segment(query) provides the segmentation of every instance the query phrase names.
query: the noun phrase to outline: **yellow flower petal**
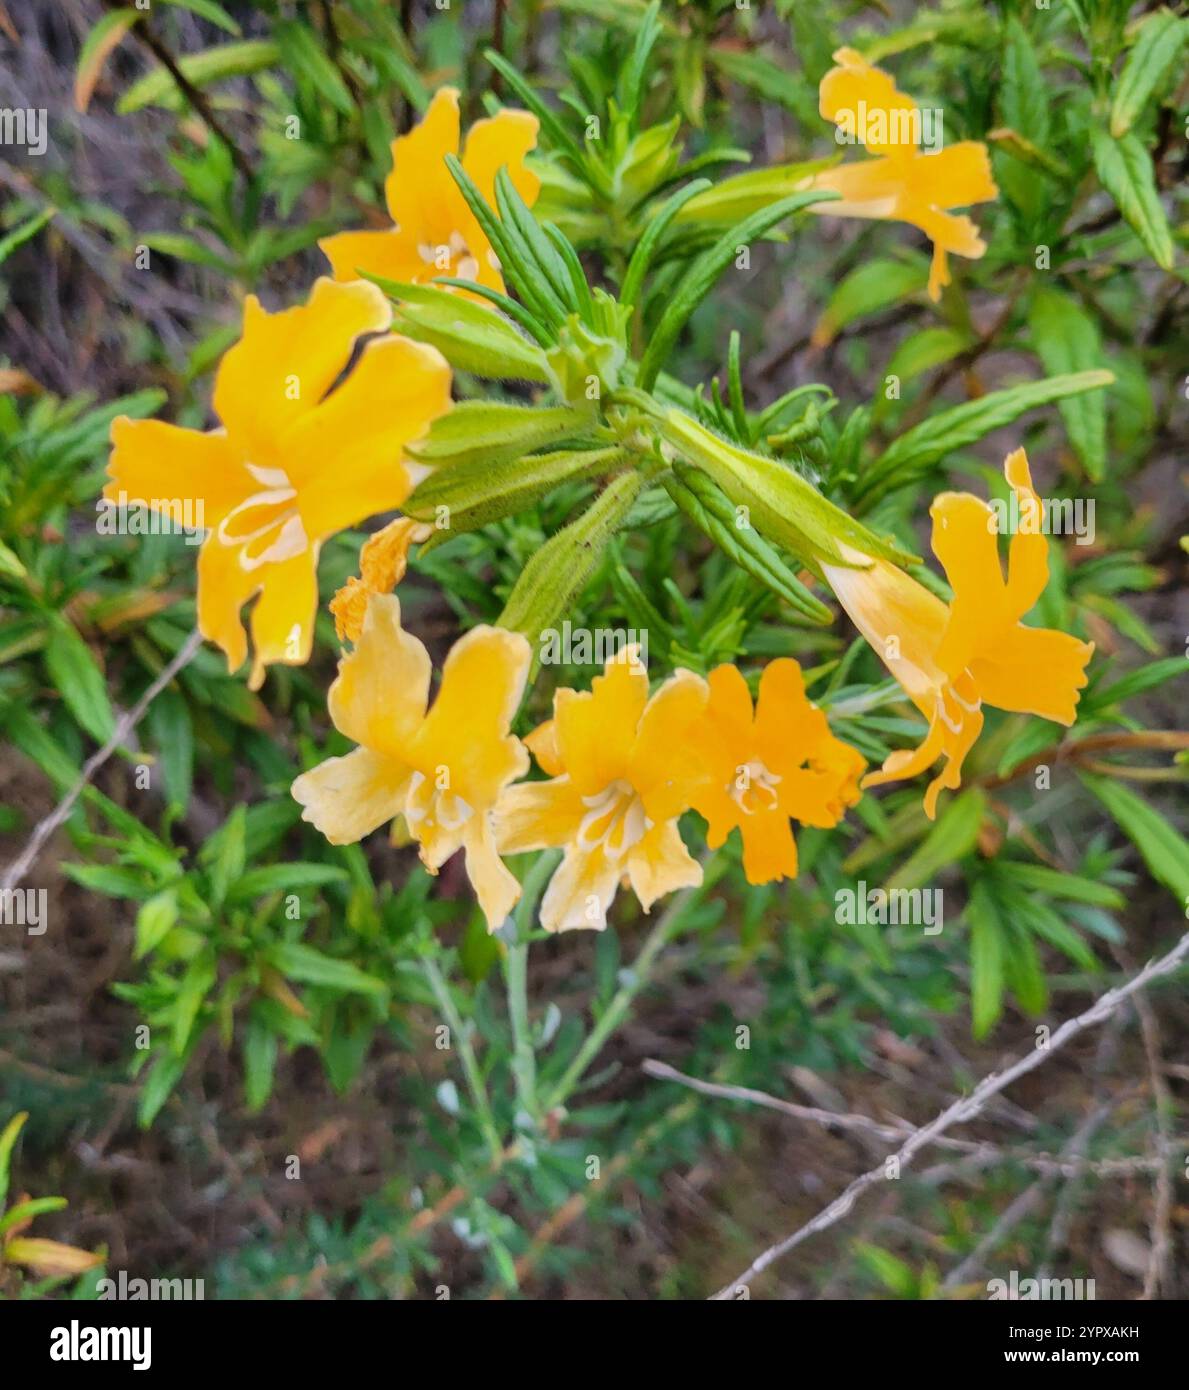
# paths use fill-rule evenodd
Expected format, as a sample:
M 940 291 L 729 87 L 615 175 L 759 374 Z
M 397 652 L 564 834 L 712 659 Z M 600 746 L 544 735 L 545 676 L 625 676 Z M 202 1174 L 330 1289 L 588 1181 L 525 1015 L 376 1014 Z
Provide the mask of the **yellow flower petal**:
M 871 124 L 876 113 L 884 115 L 887 136 L 896 136 L 902 124 L 906 127 L 911 123 L 898 121 L 897 113 L 909 114 L 917 110 L 917 103 L 897 89 L 894 79 L 882 70 L 867 63 L 855 49 L 841 48 L 833 54 L 837 66 L 826 72 L 819 86 L 819 113 L 826 119 L 864 140 L 867 149 L 874 154 L 902 155 L 915 150 L 915 143 L 891 138 L 880 140 L 864 129 L 861 113 L 864 109 Z
M 551 719 L 541 724 L 531 733 L 525 737 L 524 741 L 543 771 L 552 776 L 560 776 L 565 770 L 557 735 L 556 721 Z
M 464 838 L 467 873 L 491 932 L 497 930 L 509 916 L 522 893 L 519 882 L 503 863 L 497 851 L 490 815 L 478 815 L 468 820 Z
M 397 229 L 347 231 L 320 239 L 317 245 L 330 262 L 335 281 L 348 282 L 361 279 L 364 273 L 403 283 L 421 283 L 441 272 L 420 253 L 414 232 Z
M 946 675 L 935 659 L 950 614 L 946 604 L 897 567 L 883 560 L 874 560 L 863 569 L 823 565 L 825 576 L 854 624 L 925 716 L 932 717 L 936 692 L 946 682 Z M 870 559 L 843 544 L 844 558 L 859 565 Z
M 743 865 L 747 881 L 754 885 L 761 885 L 785 878 L 794 879 L 799 871 L 796 845 L 789 816 L 781 808 L 771 811 L 760 811 L 741 819 L 739 824 L 743 843 Z
M 360 554 L 361 578 L 369 589 L 377 593 L 392 592 L 403 578 L 407 567 L 409 549 L 413 543 L 425 543 L 432 531 L 432 527 L 408 517 L 398 517 L 372 536 L 364 543 Z
M 921 122 L 915 102 L 900 92 L 889 75 L 870 65 L 855 51 L 841 48 L 834 56 L 838 65 L 823 77 L 818 94 L 821 114 L 864 142 L 869 152 L 880 157 L 825 170 L 806 182 L 807 187 L 837 190 L 842 200 L 811 208 L 818 215 L 899 220 L 922 229 L 934 244 L 927 292 L 935 302 L 950 279 L 947 252 L 977 259 L 987 249 L 970 218 L 950 216 L 949 210 L 997 198 L 986 144 L 968 140 L 927 155 L 918 148 Z M 830 340 L 829 326 L 823 323 L 814 334 L 819 346 Z
M 440 782 L 444 769 L 450 789 L 474 810 L 489 809 L 507 783 L 528 772 L 529 756 L 522 743 L 508 731 L 522 697 L 532 655 L 528 640 L 521 634 L 495 627 L 479 626 L 458 639 L 445 660 L 440 688 L 430 711 L 410 746 L 410 758 L 428 776 Z
M 652 696 L 640 717 L 636 738 L 629 755 L 627 778 L 639 793 L 648 817 L 655 822 L 667 821 L 681 814 L 690 806 L 693 793 L 706 776 L 706 769 L 699 750 L 691 736 L 706 707 L 709 690 L 703 678 L 680 668 Z
M 254 652 L 249 687 L 254 690 L 262 686 L 266 666 L 272 664 L 302 665 L 308 660 L 312 644 L 318 597 L 316 569 L 319 548 L 316 544 L 288 560 L 262 567 L 260 571 L 261 594 L 251 613 L 251 627 Z
M 338 590 L 329 602 L 328 607 L 334 619 L 336 632 L 340 643 L 357 641 L 362 628 L 368 601 L 374 592 L 358 578 L 351 575 L 343 587 Z
M 229 671 L 234 672 L 242 665 L 247 655 L 247 636 L 240 614 L 244 604 L 260 586 L 260 571 L 246 571 L 241 564 L 238 551 L 220 544 L 216 537 L 210 535 L 200 548 L 197 564 L 197 609 L 198 627 L 204 638 L 220 647 L 227 657 Z
M 210 530 L 259 486 L 245 469 L 242 455 L 223 429 L 204 433 L 153 420 L 132 420 L 121 415 L 111 423 L 112 452 L 107 469 L 108 479 L 102 496 L 109 501 L 148 505 L 157 500 L 165 505 L 154 509 L 163 512 L 180 502 L 202 503 L 202 524 Z
M 1008 711 L 1032 714 L 1069 726 L 1075 722 L 1080 690 L 1088 683 L 1085 669 L 1095 647 L 1061 631 L 1027 627 L 1017 624 L 984 656 L 980 655 L 971 661 L 969 669 L 982 697 L 987 703 Z
M 942 493 L 935 498 L 930 509 L 933 525 L 932 546 L 954 591 L 947 628 L 936 655 L 937 662 L 951 677 L 961 673 L 976 652 L 990 648 L 1016 619 L 1007 601 L 1007 592 L 999 557 L 995 517 L 988 505 L 969 493 Z
M 678 889 L 700 885 L 703 879 L 702 865 L 690 855 L 681 837 L 674 819 L 653 826 L 627 854 L 628 878 L 646 914 L 659 898 Z
M 746 681 L 734 666 L 718 667 L 708 678 L 711 693 L 705 718 L 693 739 L 709 770 L 708 782 L 698 789 L 692 804 L 709 822 L 708 845 L 716 848 L 736 826 L 743 837 L 745 874 L 751 883 L 762 884 L 796 872 L 796 850 L 789 817 L 820 827 L 833 826 L 859 797 L 858 778 L 866 762 L 856 751 L 833 736 L 824 714 L 806 698 L 800 666 L 789 657 L 770 662 L 762 674 L 754 714 Z
M 370 516 L 398 507 L 412 489 L 413 479 L 403 457 L 404 447 L 422 436 L 434 420 L 450 408 L 451 371 L 438 350 L 395 334 L 369 343 L 345 382 L 295 424 L 282 441 L 285 468 L 298 494 L 298 504 L 307 534 L 316 540 L 355 525 Z
M 451 231 L 460 230 L 460 209 L 466 210 L 466 204 L 445 163 L 445 156 L 459 154 L 460 122 L 458 90 L 444 86 L 436 92 L 420 122 L 407 134 L 392 141 L 393 168 L 385 183 L 386 202 L 394 223 L 417 243 L 428 246 L 449 242 Z
M 992 175 L 989 152 L 985 143 L 978 141 L 962 141 L 931 154 L 923 155 L 912 164 L 917 193 L 927 193 L 928 201 L 938 208 L 949 209 L 968 206 L 996 199 L 999 191 Z
M 328 694 L 328 708 L 334 725 L 352 741 L 395 759 L 407 760 L 407 749 L 425 717 L 432 663 L 422 642 L 402 629 L 399 599 L 394 595 L 377 595 L 368 604 L 362 632 L 354 650 L 340 659 L 338 676 Z
M 642 668 L 631 659 L 636 649 L 627 648 L 606 664 L 604 675 L 594 678 L 590 693 L 563 689 L 556 692 L 554 705 L 558 747 L 566 770 L 581 795 L 600 794 L 610 783 L 627 777 L 638 724 L 648 699 L 648 678 Z
M 468 132 L 462 164 L 490 207 L 495 208 L 495 180 L 500 168 L 506 168 L 511 182 L 526 204 L 531 207 L 536 200 L 540 186 L 540 179 L 525 166 L 525 157 L 535 146 L 539 128 L 537 117 L 523 110 L 503 109 L 493 117 L 477 121 Z M 491 288 L 503 289 L 494 254 L 485 235 L 468 207 L 463 236 L 481 271 L 486 269 L 490 274 L 475 276 L 483 283 L 491 283 Z
M 404 812 L 405 821 L 411 835 L 418 843 L 422 864 L 433 874 L 462 847 L 466 828 L 473 818 L 473 809 L 457 795 L 418 768 L 412 779 Z
M 803 676 L 799 665 L 793 658 L 782 658 L 769 662 L 761 675 L 754 719 L 754 736 L 757 749 L 763 761 L 775 770 L 793 756 L 796 764 L 813 755 L 830 734 L 826 716 L 806 697 Z
M 619 880 L 619 865 L 608 858 L 600 847 L 588 850 L 571 845 L 567 849 L 542 898 L 540 921 L 545 930 L 555 932 L 579 929 L 603 930 L 606 926 L 606 914 L 615 895 Z
M 960 785 L 962 766 L 966 755 L 977 740 L 984 723 L 973 680 L 965 674 L 958 682 L 939 691 L 928 734 L 917 750 L 898 750 L 889 755 L 880 771 L 864 777 L 862 787 L 867 788 L 918 775 L 942 757 L 946 760 L 942 772 L 929 783 L 924 798 L 924 809 L 929 819 L 935 819 L 937 797 L 943 788 L 957 789 Z
M 387 328 L 391 319 L 391 307 L 378 287 L 362 280 L 345 286 L 324 277 L 316 281 L 307 303 L 273 314 L 265 312 L 254 295 L 245 299 L 242 339 L 224 355 L 216 376 L 213 403 L 218 416 L 251 463 L 258 466 L 285 466 L 277 456 L 279 438 L 303 415 L 317 405 L 348 364 L 359 336 Z
M 1043 531 L 1043 512 L 1040 500 L 1033 488 L 1026 452 L 1021 448 L 1012 452 L 1005 460 L 1005 475 L 1017 498 L 1020 522 L 1010 540 L 1008 575 L 1008 601 L 1017 619 L 1027 614 L 1039 599 L 1048 581 L 1048 544 Z
M 445 157 L 459 154 L 460 126 L 458 92 L 451 87 L 438 90 L 421 122 L 392 144 L 393 168 L 385 184 L 386 199 L 395 227 L 387 232 L 346 232 L 320 241 L 338 280 L 352 280 L 362 271 L 410 283 L 427 283 L 445 275 L 473 281 L 500 292 L 505 287 L 494 252 L 448 169 Z M 506 110 L 471 127 L 461 163 L 492 207 L 496 172 L 504 166 L 523 199 L 531 206 L 539 189 L 539 179 L 524 166 L 524 157 L 536 142 L 538 119 L 524 111 Z
M 329 759 L 295 779 L 291 789 L 292 795 L 303 807 L 303 820 L 312 824 L 333 844 L 355 843 L 403 810 L 412 769 L 398 760 L 382 756 L 361 747 L 344 756 Z
M 508 788 L 498 800 L 494 815 L 496 841 L 502 854 L 516 854 L 566 845 L 575 837 L 587 810 L 580 795 L 568 776 L 560 776 L 544 782 L 522 783 Z
M 742 813 L 739 802 L 731 792 L 748 760 L 754 736 L 752 698 L 746 681 L 736 666 L 725 664 L 712 670 L 707 677 L 708 699 L 694 739 L 707 776 L 693 788 L 691 804 L 708 822 L 707 844 L 712 849 L 718 848 L 738 824 Z

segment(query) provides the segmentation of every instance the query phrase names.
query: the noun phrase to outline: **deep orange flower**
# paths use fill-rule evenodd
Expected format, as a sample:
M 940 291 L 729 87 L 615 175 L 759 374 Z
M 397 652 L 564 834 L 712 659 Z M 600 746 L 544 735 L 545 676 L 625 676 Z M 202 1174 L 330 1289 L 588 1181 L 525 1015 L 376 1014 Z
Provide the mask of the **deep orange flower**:
M 762 674 L 754 709 L 746 680 L 734 665 L 722 665 L 709 674 L 709 702 L 694 739 L 708 777 L 693 795 L 692 805 L 709 823 L 707 847 L 717 849 L 734 827 L 740 830 L 743 842 L 745 876 L 754 885 L 797 875 L 797 851 L 790 819 L 818 827 L 833 827 L 859 798 L 858 780 L 867 764 L 861 754 L 831 733 L 825 714 L 807 699 L 800 667 L 794 659 L 786 658 L 771 661 Z
M 169 511 L 182 500 L 201 507 L 201 522 L 209 530 L 198 557 L 198 625 L 204 637 L 221 647 L 235 671 L 249 652 L 240 612 L 247 599 L 260 594 L 251 614 L 254 659 L 249 685 L 258 689 L 268 663 L 303 664 L 310 654 L 318 596 L 316 571 L 319 548 L 328 536 L 403 503 L 414 483 L 403 453 L 450 406 L 451 370 L 436 349 L 395 334 L 369 340 L 350 374 L 337 386 L 362 336 L 388 328 L 392 307 L 376 286 L 360 281 L 344 286 L 324 278 L 317 281 L 306 304 L 270 315 L 253 295 L 245 299 L 243 336 L 223 357 L 216 376 L 213 405 L 222 427 L 205 433 L 155 421 L 114 420 L 105 499 Z
M 363 272 L 405 283 L 422 284 L 442 275 L 471 280 L 502 293 L 504 286 L 497 257 L 446 166 L 445 156 L 459 154 L 460 121 L 457 89 L 446 87 L 437 91 L 422 121 L 410 133 L 392 142 L 393 168 L 385 183 L 386 202 L 394 225 L 390 230 L 344 232 L 319 241 L 338 281 L 353 281 Z M 493 208 L 496 173 L 504 166 L 522 199 L 531 207 L 539 190 L 540 180 L 524 166 L 525 155 L 535 147 L 539 122 L 535 116 L 522 110 L 504 109 L 493 117 L 477 121 L 470 129 L 460 163 Z

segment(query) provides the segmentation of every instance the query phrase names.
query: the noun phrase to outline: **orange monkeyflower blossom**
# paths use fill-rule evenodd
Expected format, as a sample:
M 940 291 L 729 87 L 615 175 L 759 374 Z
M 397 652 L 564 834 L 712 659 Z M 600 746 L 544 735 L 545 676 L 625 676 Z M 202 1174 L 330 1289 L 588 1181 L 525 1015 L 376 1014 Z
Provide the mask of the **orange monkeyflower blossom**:
M 251 614 L 254 659 L 249 685 L 257 690 L 270 663 L 303 664 L 310 654 L 317 603 L 317 558 L 324 539 L 405 501 L 416 478 L 402 451 L 450 407 L 451 370 L 437 349 L 391 333 L 368 341 L 350 374 L 336 386 L 362 335 L 379 333 L 390 324 L 391 306 L 376 286 L 361 281 L 343 286 L 323 277 L 316 282 L 307 303 L 270 315 L 253 295 L 246 297 L 242 338 L 221 359 L 212 402 L 222 427 L 205 433 L 151 420 L 116 419 L 110 432 L 113 446 L 104 498 L 170 512 L 184 503 L 201 506 L 200 520 L 208 531 L 198 557 L 198 627 L 225 652 L 234 672 L 249 652 L 240 610 L 249 597 L 260 594 Z
M 390 593 L 405 575 L 411 544 L 424 542 L 432 532 L 433 526 L 403 516 L 398 517 L 368 539 L 360 549 L 360 577 L 350 577 L 345 586 L 336 592 L 329 605 L 340 641 L 357 641 L 362 630 L 367 605 L 371 595 Z
M 987 249 L 970 217 L 954 216 L 950 210 L 995 199 L 999 192 L 991 174 L 987 147 L 983 142 L 963 141 L 930 155 L 919 148 L 920 116 L 916 103 L 897 89 L 893 77 L 866 62 L 856 50 L 843 47 L 833 55 L 837 65 L 826 73 L 819 86 L 819 112 L 850 138 L 860 140 L 875 158 L 845 164 L 816 174 L 805 186 L 836 190 L 842 199 L 810 208 L 820 215 L 903 221 L 922 230 L 934 244 L 928 291 L 933 301 L 939 300 L 942 287 L 950 283 L 947 252 L 978 259 Z
M 457 89 L 439 88 L 419 125 L 392 143 L 393 168 L 385 183 L 386 202 L 394 225 L 390 230 L 345 232 L 322 239 L 318 245 L 330 260 L 336 280 L 353 281 L 363 272 L 406 283 L 424 284 L 439 276 L 461 277 L 502 293 L 504 286 L 497 257 L 446 165 L 444 156 L 460 152 L 460 119 Z M 503 166 L 526 205 L 534 204 L 541 181 L 524 166 L 525 155 L 535 147 L 539 123 L 532 113 L 506 108 L 493 117 L 474 122 L 468 134 L 460 163 L 492 208 L 496 175 Z
M 635 646 L 627 646 L 606 663 L 604 676 L 594 678 L 590 693 L 561 688 L 554 695 L 554 716 L 525 740 L 550 780 L 514 786 L 502 796 L 495 812 L 496 836 L 502 854 L 563 847 L 564 855 L 543 896 L 539 920 L 547 931 L 606 927 L 606 912 L 621 881 L 633 889 L 646 913 L 659 897 L 678 888 L 702 883 L 702 866 L 690 856 L 677 829 L 677 818 L 689 807 L 694 789 L 703 775 L 690 736 L 705 708 L 708 692 L 704 679 L 681 668 L 649 698 L 649 683 Z
M 519 883 L 501 861 L 494 842 L 491 812 L 501 791 L 530 767 L 526 749 L 508 730 L 524 691 L 532 651 L 525 636 L 498 627 L 478 626 L 461 637 L 447 654 L 437 695 L 429 708 L 431 659 L 423 643 L 402 628 L 400 604 L 396 595 L 371 595 L 354 650 L 342 658 L 327 702 L 336 729 L 360 746 L 346 755 L 329 759 L 296 779 L 291 792 L 304 809 L 302 814 L 333 844 L 354 843 L 389 820 L 403 816 L 427 869 L 434 874 L 459 848 L 465 849 L 467 872 L 491 931 L 501 926 L 520 895 Z
M 771 661 L 763 671 L 754 708 L 747 682 L 735 665 L 721 665 L 708 675 L 709 699 L 705 716 L 696 733 L 697 748 L 710 776 L 693 794 L 692 807 L 709 821 L 707 847 L 717 850 L 736 826 L 742 835 L 744 872 L 749 882 L 757 885 L 797 875 L 797 850 L 789 818 L 821 828 L 833 827 L 859 798 L 859 779 L 867 763 L 860 753 L 831 733 L 825 714 L 806 697 L 800 665 L 790 657 Z
M 1019 448 L 1005 459 L 1005 476 L 1016 494 L 1021 522 L 1010 542 L 1006 580 L 999 555 L 997 516 L 985 502 L 969 493 L 942 493 L 932 502 L 932 546 L 945 571 L 955 597 L 948 605 L 894 565 L 843 546 L 845 558 L 864 569 L 822 564 L 824 574 L 849 616 L 931 725 L 918 749 L 893 751 L 880 771 L 864 778 L 864 788 L 921 774 L 943 756 L 946 764 L 925 792 L 924 808 L 933 819 L 940 789 L 960 787 L 962 762 L 983 728 L 983 702 L 1004 710 L 1031 714 L 1071 726 L 1093 646 L 1057 630 L 1024 626 L 1020 620 L 1038 601 L 1048 579 L 1047 542 L 1041 530 L 1042 506 L 1033 488 L 1026 453 Z

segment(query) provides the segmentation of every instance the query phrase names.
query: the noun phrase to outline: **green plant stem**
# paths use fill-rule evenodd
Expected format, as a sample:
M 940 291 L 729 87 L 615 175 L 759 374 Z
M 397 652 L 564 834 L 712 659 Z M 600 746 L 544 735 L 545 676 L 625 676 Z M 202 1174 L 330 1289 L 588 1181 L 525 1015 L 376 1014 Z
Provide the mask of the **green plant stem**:
M 442 1013 L 450 1027 L 452 1040 L 456 1042 L 467 1086 L 476 1110 L 479 1125 L 493 1162 L 500 1165 L 503 1160 L 503 1145 L 496 1126 L 494 1116 L 476 1056 L 466 1032 L 462 1018 L 455 1004 L 447 982 L 435 962 L 429 955 L 424 955 L 420 961 Z
M 546 1111 L 564 1104 L 607 1040 L 619 1026 L 635 998 L 647 982 L 652 968 L 660 952 L 677 930 L 686 911 L 701 891 L 700 887 L 681 890 L 658 919 L 632 963 L 628 979 L 621 986 L 589 1034 L 568 1068 L 545 1100 Z
M 508 1010 L 513 1036 L 512 1064 L 518 1107 L 535 1125 L 539 1124 L 542 1111 L 537 1092 L 536 1061 L 529 1020 L 527 991 L 529 936 L 536 906 L 548 878 L 555 868 L 558 855 L 546 853 L 539 856 L 525 877 L 521 899 L 512 917 L 515 939 L 508 943 L 504 966 Z

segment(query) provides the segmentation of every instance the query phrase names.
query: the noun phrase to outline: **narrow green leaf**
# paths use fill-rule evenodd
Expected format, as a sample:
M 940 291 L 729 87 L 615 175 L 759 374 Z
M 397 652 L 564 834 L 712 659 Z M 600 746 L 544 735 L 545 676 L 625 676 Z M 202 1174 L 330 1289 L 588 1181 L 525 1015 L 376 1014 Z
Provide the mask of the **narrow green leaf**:
M 737 509 L 711 479 L 697 470 L 679 466 L 677 471 L 662 478 L 665 488 L 681 510 L 737 565 L 774 592 L 803 617 L 814 624 L 827 625 L 833 620 L 833 613 L 810 592 L 750 525 L 739 526 Z
M 91 650 L 70 622 L 61 615 L 56 615 L 51 622 L 44 655 L 49 676 L 71 714 L 81 727 L 99 743 L 105 743 L 115 730 L 115 717 L 107 691 L 105 679 Z
M 1122 783 L 1104 775 L 1083 773 L 1080 779 L 1101 802 L 1138 849 L 1154 879 L 1170 889 L 1183 911 L 1189 913 L 1189 842 L 1163 814 Z
M 807 190 L 783 199 L 753 214 L 725 232 L 714 245 L 693 263 L 675 289 L 668 306 L 652 334 L 639 368 L 637 382 L 641 389 L 649 390 L 654 384 L 686 322 L 721 275 L 735 260 L 741 247 L 764 236 L 787 217 L 816 203 L 829 201 L 837 197 L 832 191 Z
M 182 979 L 173 1004 L 173 1016 L 171 1043 L 175 1055 L 179 1057 L 184 1055 L 200 1010 L 216 979 L 216 966 L 213 952 L 205 951 L 190 962 Z
M 346 870 L 337 866 L 313 863 L 289 862 L 282 864 L 261 866 L 247 870 L 229 887 L 226 900 L 233 905 L 250 903 L 272 892 L 295 893 L 301 888 L 318 887 L 350 881 Z
M 1035 348 L 1048 374 L 1053 377 L 1101 368 L 1104 364 L 1101 342 L 1096 322 L 1069 296 L 1057 289 L 1041 286 L 1034 293 L 1030 310 L 1029 321 Z M 1061 399 L 1058 404 L 1074 450 L 1092 481 L 1101 482 L 1106 469 L 1106 402 L 1103 393 L 1093 391 Z
M 867 506 L 883 495 L 920 477 L 944 457 L 1005 426 L 1029 410 L 1084 392 L 1103 388 L 1115 381 L 1111 372 L 1095 369 L 1000 390 L 938 413 L 897 437 L 863 474 L 856 489 Z
M 21 245 L 37 234 L 57 213 L 57 207 L 48 207 L 28 219 L 0 239 L 0 264 L 4 261 Z
M 187 1059 L 163 1052 L 153 1065 L 139 1098 L 137 1116 L 139 1126 L 143 1129 L 149 1128 L 183 1075 Z
M 10 1183 L 11 1156 L 21 1129 L 29 1118 L 28 1112 L 22 1111 L 14 1115 L 0 1132 L 0 1209 L 4 1208 Z
M 314 948 L 302 943 L 281 943 L 269 948 L 267 955 L 272 964 L 288 978 L 302 983 L 327 987 L 345 992 L 381 995 L 387 994 L 387 988 L 383 981 L 362 971 L 349 961 L 329 957 Z
M 973 888 L 966 913 L 970 931 L 972 1033 L 977 1040 L 987 1036 L 1002 1013 L 1005 980 L 1003 932 L 994 903 L 985 885 L 980 882 Z
M 934 879 L 946 868 L 961 861 L 973 850 L 986 810 L 985 796 L 978 788 L 970 788 L 956 796 L 941 812 L 924 839 L 910 857 L 888 880 L 887 888 L 910 890 L 924 885 Z
M 178 920 L 179 910 L 176 891 L 168 888 L 144 902 L 138 912 L 135 929 L 134 957 L 139 960 L 153 951 L 170 932 Z
M 160 693 L 150 706 L 147 718 L 148 727 L 157 748 L 163 775 L 165 793 L 169 805 L 184 814 L 190 802 L 194 761 L 194 735 L 189 710 L 185 700 L 176 690 L 168 689 Z
M 1125 898 L 1119 891 L 1111 886 L 1042 865 L 1000 859 L 996 865 L 996 872 L 1028 891 L 1088 904 L 1110 910 L 1118 910 L 1125 906 Z
M 928 263 L 922 256 L 910 260 L 885 258 L 864 263 L 842 279 L 832 292 L 830 298 L 813 331 L 814 344 L 822 345 L 832 340 L 840 330 L 855 320 L 883 309 L 925 289 L 928 279 Z
M 230 886 L 243 875 L 246 859 L 246 807 L 238 805 L 206 846 L 211 896 L 210 907 L 217 908 L 223 904 Z
M 1028 32 L 1016 17 L 1010 16 L 1006 22 L 1000 107 L 1003 123 L 1038 146 L 1044 146 L 1048 140 L 1050 95 L 1047 89 L 1033 42 Z
M 1115 202 L 1124 218 L 1161 269 L 1171 270 L 1175 261 L 1172 235 L 1156 184 L 1152 162 L 1143 144 L 1132 131 L 1116 139 L 1102 129 L 1092 129 L 1091 137 L 1095 166 L 1103 186 Z
M 1168 680 L 1189 675 L 1189 657 L 1174 656 L 1147 664 L 1104 687 L 1097 688 L 1083 699 L 1081 713 L 1083 718 L 1092 713 L 1103 711 L 1156 687 Z
M 1175 16 L 1169 9 L 1161 9 L 1150 15 L 1140 25 L 1137 37 L 1114 89 L 1110 118 L 1110 134 L 1117 139 L 1123 137 L 1142 114 L 1153 94 L 1163 86 L 1179 55 L 1181 47 L 1189 36 L 1189 19 Z
M 225 78 L 248 75 L 276 64 L 280 58 L 280 47 L 272 40 L 247 40 L 182 56 L 178 61 L 178 68 L 192 84 L 200 89 Z M 185 99 L 178 90 L 169 71 L 162 67 L 153 70 L 137 81 L 117 104 L 117 114 L 130 114 L 147 106 L 156 105 L 178 111 L 185 106 Z
M 712 187 L 710 180 L 701 177 L 674 193 L 658 210 L 648 223 L 633 252 L 620 289 L 619 299 L 622 304 L 635 306 L 639 303 L 641 287 L 652 260 L 666 232 L 682 208 L 700 193 Z
M 244 1085 L 249 1111 L 254 1114 L 261 1110 L 271 1094 L 278 1051 L 278 1041 L 276 1035 L 254 1012 L 248 1022 L 244 1042 Z

